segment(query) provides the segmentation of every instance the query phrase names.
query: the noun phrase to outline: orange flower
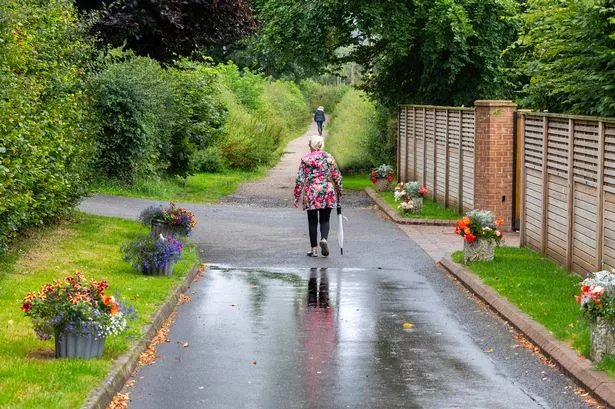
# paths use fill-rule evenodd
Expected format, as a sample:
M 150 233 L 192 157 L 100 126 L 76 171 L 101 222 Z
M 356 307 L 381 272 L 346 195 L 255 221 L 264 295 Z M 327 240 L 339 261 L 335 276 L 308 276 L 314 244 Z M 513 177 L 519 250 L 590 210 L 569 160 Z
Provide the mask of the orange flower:
M 103 304 L 108 306 L 114 304 L 115 304 L 115 300 L 113 296 L 104 296 L 103 299 Z
M 470 243 L 474 242 L 476 240 L 476 236 L 470 233 L 467 233 L 464 237 L 465 240 Z
M 500 218 L 498 219 L 496 219 L 496 226 L 500 226 L 504 224 L 504 219 Z
M 465 225 L 470 225 L 471 221 L 469 217 L 467 216 L 465 216 L 462 220 Z
M 464 223 L 463 220 L 457 220 L 457 228 L 461 230 L 465 229 L 467 226 L 468 225 Z
M 116 315 L 118 313 L 119 309 L 119 307 L 117 303 L 113 303 L 111 306 L 110 314 L 112 315 Z
M 464 232 L 466 235 L 471 234 L 471 232 L 470 228 L 466 227 L 465 229 L 464 227 Z

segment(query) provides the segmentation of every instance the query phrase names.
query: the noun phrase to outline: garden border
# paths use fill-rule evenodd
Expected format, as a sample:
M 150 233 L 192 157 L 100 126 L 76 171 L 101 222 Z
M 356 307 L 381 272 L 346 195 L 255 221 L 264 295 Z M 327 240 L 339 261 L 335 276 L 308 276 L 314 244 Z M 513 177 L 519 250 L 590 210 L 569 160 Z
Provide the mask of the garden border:
M 394 208 L 393 208 L 385 201 L 371 188 L 367 187 L 365 191 L 381 210 L 385 212 L 390 219 L 396 223 L 402 224 L 417 225 L 451 226 L 456 226 L 456 220 L 432 219 L 408 218 L 401 217 Z
M 551 358 L 564 370 L 594 395 L 612 407 L 615 407 L 615 380 L 607 374 L 593 369 L 591 361 L 587 359 L 580 359 L 577 353 L 564 343 L 558 340 L 545 328 L 536 322 L 489 286 L 482 282 L 480 278 L 453 261 L 448 257 L 440 260 L 436 264 L 459 280 L 462 284 L 525 335 L 547 355 Z
M 139 357 L 147 348 L 150 343 L 156 335 L 158 331 L 163 325 L 164 321 L 169 317 L 176 307 L 181 294 L 189 288 L 199 272 L 199 268 L 202 263 L 199 261 L 188 272 L 181 283 L 175 287 L 172 293 L 158 309 L 154 313 L 150 324 L 145 325 L 145 330 L 142 337 L 125 353 L 120 356 L 112 366 L 110 371 L 103 383 L 90 393 L 82 409 L 105 409 L 112 400 L 115 395 L 120 392 L 136 368 Z

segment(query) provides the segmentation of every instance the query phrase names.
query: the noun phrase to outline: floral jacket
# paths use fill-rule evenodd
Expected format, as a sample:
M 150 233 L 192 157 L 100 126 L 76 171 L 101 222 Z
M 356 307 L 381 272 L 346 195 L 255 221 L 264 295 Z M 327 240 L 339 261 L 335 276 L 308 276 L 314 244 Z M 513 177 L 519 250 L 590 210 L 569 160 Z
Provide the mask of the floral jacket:
M 342 188 L 342 177 L 334 158 L 324 151 L 314 151 L 302 157 L 297 176 L 294 191 L 294 195 L 297 200 L 303 191 L 303 206 L 304 210 L 309 210 L 325 208 L 332 208 L 336 207 L 337 200 L 336 195 L 336 190 L 341 192 Z

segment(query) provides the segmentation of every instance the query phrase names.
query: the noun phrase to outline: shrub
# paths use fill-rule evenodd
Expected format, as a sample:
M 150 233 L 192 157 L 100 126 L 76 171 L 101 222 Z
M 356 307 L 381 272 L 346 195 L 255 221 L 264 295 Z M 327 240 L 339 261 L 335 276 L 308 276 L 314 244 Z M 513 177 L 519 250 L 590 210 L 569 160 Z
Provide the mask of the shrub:
M 376 117 L 376 111 L 374 106 L 367 98 L 363 92 L 351 89 L 344 96 L 335 109 L 329 126 L 326 149 L 335 157 L 340 167 L 345 170 L 350 168 L 359 169 L 368 169 L 377 164 L 372 159 L 369 152 L 368 141 L 371 134 L 375 132 L 374 122 Z
M 206 149 L 197 151 L 193 158 L 193 166 L 196 171 L 203 172 L 216 173 L 224 171 L 226 167 L 226 161 L 222 152 L 219 147 L 211 147 Z
M 181 60 L 173 67 L 168 70 L 166 77 L 173 95 L 171 112 L 168 121 L 160 125 L 164 128 L 162 139 L 169 142 L 162 158 L 167 165 L 166 174 L 185 177 L 195 170 L 195 156 L 198 151 L 211 147 L 223 137 L 222 127 L 226 119 L 226 110 L 219 98 L 219 86 L 215 69 L 206 63 Z
M 84 80 L 86 63 L 92 49 L 78 24 L 72 0 L 60 0 L 49 2 L 29 0 L 4 0 L 0 9 L 0 136 L 0 229 L 0 249 L 20 228 L 40 224 L 63 215 L 72 209 L 87 191 L 88 166 L 93 150 L 87 107 L 91 104 L 81 86 Z
M 306 100 L 308 108 L 311 112 L 315 111 L 318 106 L 324 105 L 326 112 L 333 113 L 337 105 L 350 87 L 346 86 L 324 85 L 311 80 L 305 80 L 300 83 L 300 88 Z
M 170 141 L 162 141 L 159 124 L 172 119 L 172 112 L 166 108 L 173 106 L 171 91 L 165 87 L 163 70 L 158 63 L 150 58 L 127 55 L 121 60 L 109 62 L 105 68 L 92 78 L 92 91 L 95 100 L 94 109 L 100 126 L 97 135 L 97 154 L 94 165 L 98 174 L 132 183 L 139 177 L 151 177 L 159 172 L 160 145 L 172 150 Z

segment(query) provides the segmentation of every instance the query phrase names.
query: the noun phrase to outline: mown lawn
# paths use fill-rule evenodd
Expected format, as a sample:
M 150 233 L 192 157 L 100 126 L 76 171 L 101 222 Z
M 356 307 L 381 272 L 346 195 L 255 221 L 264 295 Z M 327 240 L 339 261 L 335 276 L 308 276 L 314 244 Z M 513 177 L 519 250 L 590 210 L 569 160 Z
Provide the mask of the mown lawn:
M 142 333 L 141 327 L 150 321 L 151 315 L 199 259 L 193 244 L 187 245 L 184 251 L 184 258 L 176 263 L 172 277 L 148 277 L 134 272 L 129 264 L 121 260 L 120 243 L 131 241 L 136 235 L 148 233 L 146 229 L 138 223 L 119 219 L 77 214 L 74 221 L 57 226 L 43 228 L 14 244 L 13 248 L 0 257 L 0 322 L 3 328 L 0 335 L 0 408 L 77 408 L 83 405 L 88 394 L 106 377 L 113 360 L 126 351 Z M 54 341 L 41 341 L 36 338 L 30 321 L 20 310 L 21 302 L 28 291 L 38 290 L 42 284 L 71 274 L 76 271 L 82 271 L 88 278 L 105 279 L 111 284 L 106 294 L 119 293 L 119 297 L 137 310 L 138 318 L 124 334 L 107 338 L 103 357 L 89 360 L 77 359 L 54 359 Z
M 501 247 L 496 248 L 494 262 L 472 262 L 464 267 L 474 273 L 501 295 L 547 329 L 557 338 L 570 346 L 583 356 L 589 357 L 589 326 L 582 316 L 574 297 L 580 294 L 581 277 L 566 270 L 547 258 L 526 248 Z M 615 377 L 615 359 L 604 359 L 597 367 Z M 452 255 L 453 261 L 463 264 L 463 253 L 459 251 Z
M 91 187 L 91 192 L 133 197 L 137 197 L 158 200 L 176 200 L 191 203 L 208 203 L 215 202 L 235 191 L 240 183 L 265 176 L 266 168 L 255 171 L 229 171 L 222 173 L 199 173 L 189 177 L 185 180 L 179 179 L 139 180 L 133 185 L 129 186 L 116 181 L 104 180 L 95 180 Z
M 403 209 L 398 208 L 399 204 L 394 197 L 393 192 L 379 192 L 380 197 L 384 199 L 387 203 L 397 211 L 399 215 L 405 218 L 431 219 L 454 220 L 464 217 L 453 210 L 444 207 L 430 199 L 424 197 L 423 207 L 423 211 L 419 214 L 406 213 L 401 210 Z

